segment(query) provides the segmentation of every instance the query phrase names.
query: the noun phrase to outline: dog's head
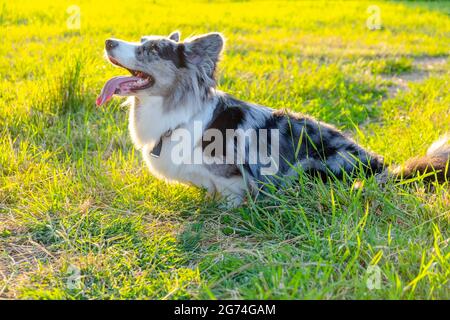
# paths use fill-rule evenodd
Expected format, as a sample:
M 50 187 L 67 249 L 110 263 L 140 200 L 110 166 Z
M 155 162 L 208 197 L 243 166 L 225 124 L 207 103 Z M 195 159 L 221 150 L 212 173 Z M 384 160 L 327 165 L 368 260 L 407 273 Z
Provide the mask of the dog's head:
M 211 87 L 215 85 L 215 70 L 224 45 L 224 37 L 219 33 L 211 33 L 187 39 L 181 43 L 178 30 L 167 37 L 159 36 L 145 36 L 141 38 L 141 42 L 128 42 L 116 39 L 108 39 L 105 43 L 106 55 L 110 62 L 117 66 L 127 69 L 131 74 L 131 76 L 114 77 L 107 82 L 97 100 L 97 105 L 101 105 L 109 101 L 114 94 L 122 96 L 138 96 L 142 95 L 155 96 L 168 96 L 177 91 L 177 86 L 189 84 L 197 92 L 199 87 L 206 86 Z

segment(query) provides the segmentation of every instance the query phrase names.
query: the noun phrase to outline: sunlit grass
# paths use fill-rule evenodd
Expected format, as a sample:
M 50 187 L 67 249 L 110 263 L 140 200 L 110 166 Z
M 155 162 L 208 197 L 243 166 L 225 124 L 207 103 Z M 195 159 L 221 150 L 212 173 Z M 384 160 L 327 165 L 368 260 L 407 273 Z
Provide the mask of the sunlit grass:
M 347 182 L 320 183 L 301 176 L 298 185 L 271 193 L 263 200 L 229 211 L 196 188 L 166 184 L 150 177 L 127 134 L 127 109 L 119 107 L 120 99 L 100 110 L 93 103 L 105 80 L 122 71 L 107 64 L 103 57 L 103 43 L 108 36 L 136 40 L 143 34 L 167 34 L 178 28 L 184 36 L 218 30 L 227 36 L 227 48 L 219 71 L 219 87 L 238 97 L 274 107 L 308 113 L 352 133 L 360 143 L 396 163 L 425 152 L 430 143 L 450 128 L 449 63 L 422 71 L 418 58 L 448 57 L 450 26 L 448 2 L 419 3 L 379 2 L 214 2 L 114 1 L 99 2 L 80 1 L 81 30 L 68 30 L 66 11 L 73 1 L 0 2 L 0 124 L 0 297 L 93 299 L 110 298 L 155 298 L 164 299 L 197 298 L 300 298 L 345 299 L 449 298 L 450 252 L 448 248 L 450 207 L 448 183 L 428 192 L 419 178 L 415 184 L 379 186 L 373 179 L 363 179 L 362 190 Z M 417 73 L 423 73 L 425 78 L 392 97 L 390 78 Z M 377 4 L 381 10 L 383 29 L 371 31 L 366 28 L 367 5 Z M 368 290 L 366 270 L 371 264 L 381 268 L 381 289 Z M 76 288 L 68 286 L 74 268 L 80 271 L 81 281 Z

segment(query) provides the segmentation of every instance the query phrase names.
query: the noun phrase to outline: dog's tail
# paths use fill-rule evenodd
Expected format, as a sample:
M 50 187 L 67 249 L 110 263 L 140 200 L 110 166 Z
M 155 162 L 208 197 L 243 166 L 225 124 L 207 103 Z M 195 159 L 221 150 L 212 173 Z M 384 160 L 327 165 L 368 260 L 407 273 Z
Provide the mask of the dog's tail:
M 421 157 L 415 157 L 408 160 L 402 165 L 392 168 L 391 172 L 396 179 L 409 179 L 413 178 L 418 174 L 425 175 L 423 180 L 427 182 L 436 181 L 442 183 L 446 181 L 450 181 L 450 133 L 447 133 L 438 140 L 433 143 L 429 148 L 425 156 Z

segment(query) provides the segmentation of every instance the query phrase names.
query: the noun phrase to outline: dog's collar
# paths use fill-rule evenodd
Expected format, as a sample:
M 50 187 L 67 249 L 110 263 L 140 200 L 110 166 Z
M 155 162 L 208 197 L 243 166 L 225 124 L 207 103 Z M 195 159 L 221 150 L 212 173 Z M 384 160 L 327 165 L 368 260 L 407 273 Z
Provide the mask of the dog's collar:
M 170 129 L 164 133 L 160 138 L 159 141 L 153 148 L 150 152 L 150 154 L 152 157 L 159 158 L 162 148 L 163 142 L 163 138 L 168 137 L 170 137 L 172 133 L 172 130 Z
M 168 137 L 170 137 L 173 131 L 172 129 L 168 129 L 163 135 L 162 134 L 158 142 L 153 148 L 150 152 L 151 157 L 159 158 L 162 149 L 163 143 L 163 138 Z M 212 120 L 211 118 L 210 123 L 212 123 L 220 114 L 224 109 L 223 107 L 216 107 L 216 108 L 213 113 Z M 175 130 L 181 126 L 177 126 L 174 130 Z

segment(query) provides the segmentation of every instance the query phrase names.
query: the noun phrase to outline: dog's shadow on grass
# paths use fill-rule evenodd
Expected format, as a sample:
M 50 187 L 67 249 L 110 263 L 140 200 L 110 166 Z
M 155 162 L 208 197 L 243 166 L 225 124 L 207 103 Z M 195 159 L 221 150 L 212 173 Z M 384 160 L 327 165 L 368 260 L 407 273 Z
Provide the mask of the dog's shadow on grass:
M 185 211 L 181 213 L 181 218 L 185 219 L 186 223 L 182 230 L 178 233 L 177 238 L 179 244 L 184 251 L 189 254 L 196 254 L 202 249 L 206 249 L 206 248 L 214 235 L 221 231 L 221 223 L 220 225 L 221 218 L 229 212 L 238 209 L 225 209 L 222 202 L 209 198 L 205 195 L 205 202 L 203 202 L 201 207 L 196 209 L 194 213 Z

